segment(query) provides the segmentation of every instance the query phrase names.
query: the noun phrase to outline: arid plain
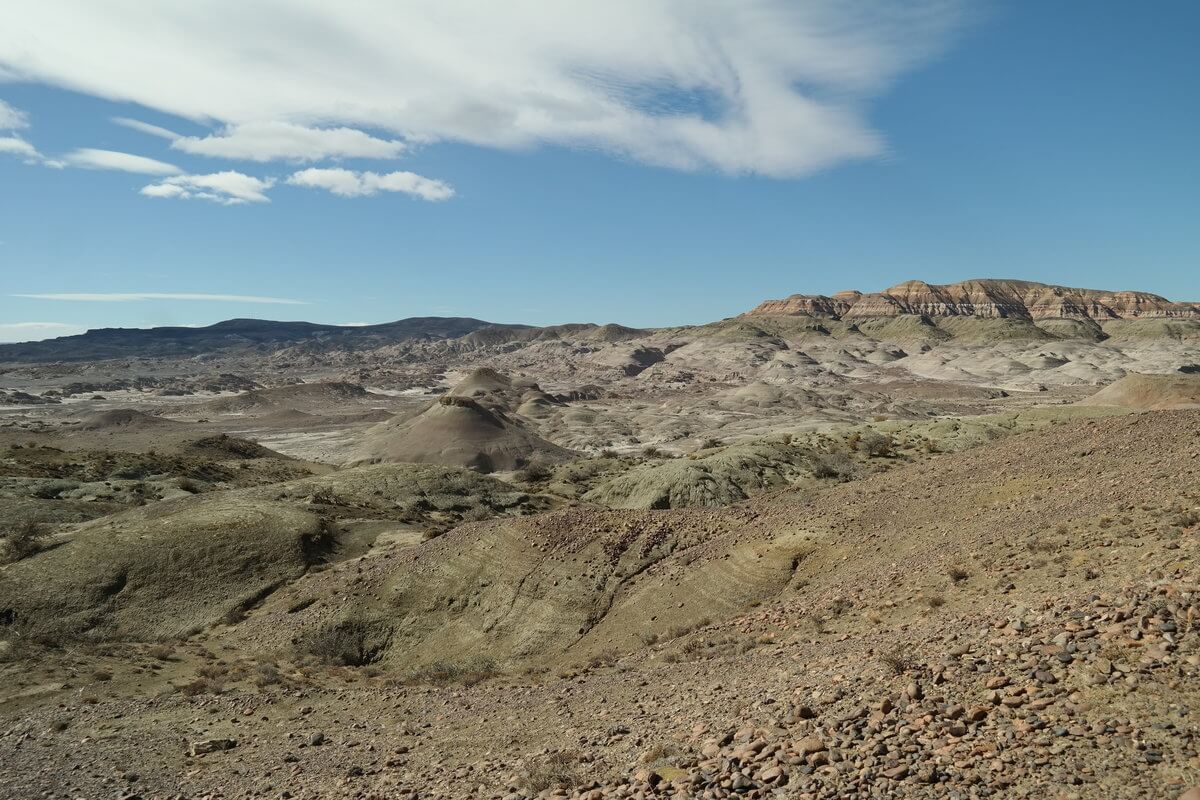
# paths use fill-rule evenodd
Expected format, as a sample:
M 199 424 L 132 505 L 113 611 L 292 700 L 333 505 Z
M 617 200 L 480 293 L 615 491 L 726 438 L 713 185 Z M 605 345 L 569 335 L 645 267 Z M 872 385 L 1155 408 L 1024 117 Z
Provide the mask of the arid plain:
M 358 328 L 237 320 L 202 329 L 105 330 L 47 342 L 0 346 L 0 660 L 0 783 L 12 797 L 227 798 L 842 797 L 1200 798 L 1197 536 L 1200 532 L 1200 306 L 1141 293 L 1072 289 L 1022 281 L 980 280 L 938 287 L 913 280 L 882 292 L 791 296 L 705 326 L 656 329 L 584 324 L 544 328 L 432 317 Z

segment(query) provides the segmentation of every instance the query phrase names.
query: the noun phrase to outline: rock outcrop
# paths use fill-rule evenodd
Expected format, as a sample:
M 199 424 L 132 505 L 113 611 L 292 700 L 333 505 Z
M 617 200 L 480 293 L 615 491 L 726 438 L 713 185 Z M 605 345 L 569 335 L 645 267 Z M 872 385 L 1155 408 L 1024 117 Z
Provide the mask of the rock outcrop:
M 1146 292 L 1081 289 L 1017 280 L 979 279 L 944 285 L 929 284 L 918 280 L 904 282 L 882 292 L 865 294 L 855 291 L 840 292 L 832 296 L 798 294 L 779 300 L 767 300 L 751 311 L 748 315 L 821 315 L 855 320 L 911 314 L 932 317 L 971 316 L 989 318 L 1007 318 L 1034 321 L 1057 319 L 1086 320 L 1200 318 L 1200 304 L 1177 302 Z

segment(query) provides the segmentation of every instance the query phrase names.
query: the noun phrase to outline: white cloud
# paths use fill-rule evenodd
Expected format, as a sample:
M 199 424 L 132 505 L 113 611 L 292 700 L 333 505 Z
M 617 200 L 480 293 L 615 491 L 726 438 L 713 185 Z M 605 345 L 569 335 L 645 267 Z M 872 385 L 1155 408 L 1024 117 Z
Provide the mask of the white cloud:
M 270 202 L 264 192 L 275 184 L 274 179 L 261 179 L 234 171 L 223 172 L 201 175 L 181 175 L 169 177 L 158 183 L 145 186 L 139 191 L 143 195 L 160 198 L 203 199 L 227 205 L 234 205 L 252 202 Z
M 28 142 L 18 137 L 0 137 L 0 153 L 11 154 L 26 157 L 32 159 L 40 159 L 41 157 L 37 150 Z
M 411 172 L 401 171 L 383 174 L 371 172 L 358 172 L 337 168 L 310 168 L 293 174 L 285 180 L 290 185 L 325 189 L 334 194 L 345 197 L 367 196 L 376 194 L 381 191 L 406 193 L 430 201 L 446 200 L 454 195 L 454 189 L 444 182 L 427 178 Z
M 29 142 L 17 135 L 0 136 L 0 154 L 11 155 L 26 158 L 26 163 L 37 164 L 41 163 L 53 167 L 61 167 L 63 163 L 47 159 Z M 28 115 L 0 99 L 0 131 L 6 131 L 10 133 L 29 127 Z
M 172 175 L 182 171 L 176 166 L 150 158 L 116 151 L 90 148 L 78 148 L 60 159 L 49 158 L 41 153 L 29 142 L 17 136 L 0 137 L 0 154 L 10 154 L 24 157 L 28 163 L 60 169 L 69 166 L 96 169 L 114 170 L 153 175 Z M 27 115 L 0 100 L 0 130 L 10 130 L 29 127 Z
M 229 126 L 220 133 L 203 137 L 179 137 L 172 142 L 172 148 L 191 154 L 262 162 L 273 160 L 315 161 L 327 158 L 364 158 L 389 159 L 398 157 L 406 147 L 402 141 L 375 138 L 361 131 L 345 127 L 333 128 L 312 128 L 285 122 L 262 122 Z
M 0 130 L 9 131 L 23 129 L 28 127 L 28 115 L 24 112 L 14 107 L 0 99 Z
M 129 118 L 116 117 L 111 120 L 115 123 L 134 130 L 151 135 L 171 140 L 180 138 L 179 135 L 165 128 Z
M 85 333 L 86 328 L 73 324 L 57 322 L 17 322 L 15 323 L 0 323 L 0 342 L 10 343 L 14 342 L 35 341 L 47 338 Z
M 126 302 L 152 300 L 198 301 L 244 303 L 297 305 L 309 305 L 307 301 L 283 298 L 255 296 L 199 293 L 153 293 L 139 292 L 137 293 L 54 293 L 14 294 L 13 297 L 60 301 L 99 302 Z
M 885 151 L 885 142 L 866 120 L 866 101 L 944 45 L 965 17 L 960 0 L 914 0 L 904 3 L 870 3 L 863 0 L 575 0 L 569 3 L 414 0 L 397 4 L 357 0 L 281 0 L 267 4 L 220 0 L 191 4 L 144 3 L 137 0 L 64 0 L 14 5 L 0 30 L 0 76 L 42 82 L 226 127 L 214 136 L 180 139 L 181 150 L 257 160 L 348 156 L 398 145 L 361 132 L 372 129 L 408 141 L 454 140 L 503 149 L 548 144 L 603 150 L 652 164 L 793 177 Z
M 179 168 L 171 164 L 146 157 L 115 151 L 87 148 L 74 150 L 63 158 L 69 166 L 114 170 L 151 175 L 173 175 L 182 172 Z

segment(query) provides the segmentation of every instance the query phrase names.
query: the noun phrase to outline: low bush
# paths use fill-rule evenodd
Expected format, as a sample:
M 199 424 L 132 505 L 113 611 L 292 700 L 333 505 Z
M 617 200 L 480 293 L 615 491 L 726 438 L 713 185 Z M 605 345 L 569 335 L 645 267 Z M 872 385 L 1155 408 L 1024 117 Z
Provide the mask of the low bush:
M 359 619 L 347 619 L 332 623 L 308 635 L 301 640 L 299 648 L 302 652 L 315 657 L 322 662 L 330 665 L 359 667 L 374 663 L 380 659 L 390 643 L 392 632 L 391 626 Z
M 34 555 L 44 549 L 48 536 L 37 524 L 31 521 L 24 521 L 15 524 L 8 528 L 0 544 L 0 563 L 12 563 Z
M 855 469 L 853 461 L 843 453 L 822 453 L 813 455 L 810 462 L 810 469 L 814 477 L 821 479 L 847 480 L 853 477 Z
M 854 448 L 870 457 L 885 457 L 893 454 L 895 443 L 891 437 L 877 432 L 868 430 L 860 434 L 854 445 Z
M 893 675 L 900 675 L 910 671 L 915 667 L 913 660 L 905 651 L 898 647 L 896 647 L 880 655 L 880 661 Z
M 470 686 L 496 676 L 499 672 L 494 660 L 483 657 L 478 657 L 459 662 L 446 660 L 434 662 L 411 671 L 406 677 L 407 682 L 424 684 L 441 685 L 459 684 Z
M 536 795 L 551 789 L 569 789 L 581 782 L 579 759 L 577 755 L 561 752 L 546 754 L 528 763 L 520 778 L 521 785 L 528 793 Z

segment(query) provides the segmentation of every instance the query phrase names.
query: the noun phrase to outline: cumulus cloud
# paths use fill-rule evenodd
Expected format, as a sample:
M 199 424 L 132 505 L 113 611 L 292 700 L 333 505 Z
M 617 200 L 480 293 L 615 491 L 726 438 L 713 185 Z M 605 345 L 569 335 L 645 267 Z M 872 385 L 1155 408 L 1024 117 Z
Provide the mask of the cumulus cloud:
M 411 172 L 402 171 L 380 174 L 368 171 L 359 172 L 338 168 L 310 168 L 292 174 L 286 181 L 290 185 L 325 189 L 336 195 L 347 197 L 370 196 L 382 191 L 406 193 L 428 201 L 439 201 L 451 198 L 454 194 L 454 189 L 444 182 L 424 177 Z
M 69 166 L 99 169 L 115 170 L 148 175 L 174 175 L 183 171 L 177 166 L 150 158 L 122 152 L 99 149 L 84 148 L 73 151 L 63 158 Z
M 28 117 L 26 113 L 14 107 L 0 99 L 0 130 L 7 131 L 19 130 L 28 127 Z
M 230 170 L 210 174 L 180 175 L 169 177 L 158 183 L 147 185 L 140 190 L 141 194 L 151 197 L 161 198 L 202 199 L 226 205 L 235 205 L 253 202 L 271 202 L 264 192 L 275 184 L 274 179 L 263 179 Z
M 132 0 L 65 0 L 53 3 L 17 3 L 0 28 L 0 76 L 56 85 L 224 127 L 210 136 L 180 138 L 181 151 L 261 161 L 399 153 L 401 142 L 458 141 L 502 149 L 548 144 L 603 150 L 652 164 L 791 177 L 883 152 L 886 143 L 867 121 L 867 101 L 945 45 L 965 18 L 958 0 L 871 3 L 864 0 L 692 0 L 576 0 L 570 3 L 518 0 L 504 3 L 413 0 L 402 2 L 287 0 L 265 4 L 218 0 L 197 4 L 149 4 Z
M 126 302 L 152 300 L 173 300 L 297 305 L 308 305 L 307 301 L 284 298 L 256 296 L 198 293 L 170 293 L 139 292 L 135 293 L 56 293 L 14 294 L 13 297 L 60 301 L 99 302 Z
M 0 342 L 10 343 L 15 342 L 35 341 L 53 337 L 64 336 L 84 333 L 86 328 L 73 324 L 58 322 L 17 322 L 13 323 L 0 323 Z

